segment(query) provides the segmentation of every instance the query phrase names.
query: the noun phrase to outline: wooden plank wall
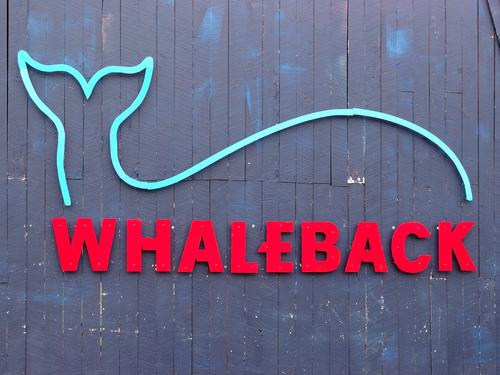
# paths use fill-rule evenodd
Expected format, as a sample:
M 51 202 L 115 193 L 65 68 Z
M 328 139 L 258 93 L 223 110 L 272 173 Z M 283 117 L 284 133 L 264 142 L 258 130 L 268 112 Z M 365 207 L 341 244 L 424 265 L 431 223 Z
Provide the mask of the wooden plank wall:
M 0 372 L 7 374 L 207 374 L 308 374 L 495 374 L 500 372 L 500 324 L 497 313 L 500 295 L 496 290 L 500 252 L 500 97 L 499 4 L 494 0 L 144 0 L 1 0 L 0 13 Z M 379 221 L 386 252 L 394 225 L 415 219 L 434 229 L 439 220 L 478 222 L 466 241 L 480 270 L 474 273 L 438 273 L 435 259 L 427 271 L 416 276 L 399 273 L 391 263 L 389 273 L 380 276 L 367 266 L 358 274 L 263 274 L 263 257 L 255 252 L 264 237 L 266 220 L 329 220 L 339 224 L 344 260 L 357 221 Z M 156 62 L 152 86 L 144 105 L 122 127 L 119 140 L 121 159 L 126 172 L 145 180 L 163 178 L 188 167 L 241 138 L 283 120 L 317 110 L 357 106 L 379 110 L 412 120 L 443 138 L 458 153 L 471 178 L 475 201 L 466 203 L 454 168 L 432 145 L 404 131 L 369 119 L 326 119 L 282 132 L 235 154 L 177 186 L 154 192 L 137 191 L 120 182 L 111 167 L 107 137 L 112 119 L 136 96 L 142 77 L 109 77 L 100 82 L 88 103 L 73 80 L 63 75 L 31 72 L 38 94 L 64 119 L 68 137 L 66 169 L 74 205 L 64 208 L 55 176 L 55 129 L 28 99 L 17 68 L 16 53 L 23 48 L 42 63 L 69 63 L 88 76 L 105 65 L 134 65 L 150 54 Z M 193 274 L 157 274 L 152 271 L 153 254 L 146 254 L 142 275 L 125 272 L 125 218 L 143 218 L 145 235 L 153 235 L 155 218 L 170 218 L 174 229 L 173 264 L 177 266 L 191 219 L 213 219 L 224 262 L 228 265 L 229 221 L 247 221 L 249 259 L 261 261 L 259 275 L 207 274 L 206 267 L 198 267 Z M 60 273 L 50 221 L 54 216 L 94 218 L 115 217 L 120 219 L 109 273 L 91 273 L 86 259 L 77 274 Z M 424 251 L 436 254 L 436 241 L 410 245 L 412 256 Z M 287 237 L 296 250 L 300 237 L 296 234 Z M 299 271 L 299 252 L 289 255 Z

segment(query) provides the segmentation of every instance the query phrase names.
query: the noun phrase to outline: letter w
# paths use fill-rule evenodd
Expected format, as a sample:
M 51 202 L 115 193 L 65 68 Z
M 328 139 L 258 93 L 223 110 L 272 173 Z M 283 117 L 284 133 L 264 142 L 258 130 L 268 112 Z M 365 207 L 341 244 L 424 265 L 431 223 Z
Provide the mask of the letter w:
M 107 271 L 115 231 L 116 219 L 112 218 L 104 218 L 102 221 L 101 232 L 99 241 L 98 242 L 91 218 L 81 218 L 77 219 L 72 240 L 70 240 L 66 218 L 52 218 L 52 224 L 61 268 L 63 272 L 73 272 L 77 271 L 82 253 L 84 244 L 85 244 L 89 257 L 92 271 L 97 272 Z

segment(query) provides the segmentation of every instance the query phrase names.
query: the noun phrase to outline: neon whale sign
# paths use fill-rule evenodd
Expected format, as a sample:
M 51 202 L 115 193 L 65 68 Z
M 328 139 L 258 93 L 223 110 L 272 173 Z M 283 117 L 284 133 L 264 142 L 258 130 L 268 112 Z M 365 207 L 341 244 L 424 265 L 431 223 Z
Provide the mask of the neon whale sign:
M 315 112 L 293 118 L 273 125 L 241 140 L 215 153 L 196 164 L 170 177 L 155 181 L 142 181 L 129 176 L 121 166 L 118 153 L 118 132 L 122 123 L 136 111 L 145 99 L 151 83 L 154 66 L 153 58 L 149 56 L 135 66 L 107 66 L 98 71 L 88 80 L 75 68 L 66 64 L 45 65 L 35 60 L 25 50 L 19 50 L 18 55 L 18 64 L 22 80 L 28 94 L 39 110 L 51 120 L 57 131 L 57 139 L 56 162 L 58 180 L 64 204 L 70 206 L 71 200 L 64 167 L 65 142 L 66 136 L 63 122 L 38 96 L 29 76 L 28 67 L 43 72 L 50 73 L 57 72 L 69 74 L 78 82 L 83 91 L 85 98 L 89 99 L 97 83 L 106 76 L 112 74 L 120 74 L 131 75 L 144 72 L 144 80 L 137 96 L 128 107 L 115 118 L 111 125 L 109 137 L 111 162 L 116 173 L 123 182 L 138 189 L 153 190 L 164 188 L 179 183 L 233 153 L 251 144 L 271 135 L 292 127 L 308 123 L 315 120 L 334 117 L 352 117 L 356 116 L 380 120 L 386 123 L 407 129 L 421 136 L 439 148 L 452 162 L 462 180 L 466 201 L 473 201 L 473 196 L 470 181 L 466 171 L 456 154 L 444 141 L 426 129 L 414 123 L 396 116 L 372 110 L 356 108 L 332 109 Z

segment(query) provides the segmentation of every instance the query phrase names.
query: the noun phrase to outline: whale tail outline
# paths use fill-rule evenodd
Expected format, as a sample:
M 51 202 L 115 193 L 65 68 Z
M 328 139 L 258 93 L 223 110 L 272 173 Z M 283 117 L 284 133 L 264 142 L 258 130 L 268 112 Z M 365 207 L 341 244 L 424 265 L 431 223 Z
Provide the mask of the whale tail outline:
M 75 68 L 66 64 L 43 64 L 31 57 L 27 51 L 23 50 L 19 50 L 17 60 L 21 78 L 27 92 L 31 99 L 39 109 L 43 113 L 50 119 L 56 128 L 57 134 L 56 165 L 59 184 L 64 203 L 67 207 L 71 205 L 71 200 L 64 165 L 66 134 L 63 122 L 45 103 L 38 95 L 31 81 L 28 67 L 46 73 L 66 73 L 72 76 L 79 84 L 87 100 L 90 98 L 97 83 L 106 76 L 112 74 L 122 74 L 129 75 L 138 74 L 144 71 L 145 73 L 142 85 L 137 96 L 128 107 L 121 112 L 117 117 L 121 119 L 121 123 L 127 118 L 141 105 L 145 98 L 150 87 L 154 66 L 154 62 L 152 57 L 148 56 L 143 61 L 136 65 L 132 66 L 108 66 L 99 70 L 88 80 Z M 117 121 L 115 117 L 113 124 Z

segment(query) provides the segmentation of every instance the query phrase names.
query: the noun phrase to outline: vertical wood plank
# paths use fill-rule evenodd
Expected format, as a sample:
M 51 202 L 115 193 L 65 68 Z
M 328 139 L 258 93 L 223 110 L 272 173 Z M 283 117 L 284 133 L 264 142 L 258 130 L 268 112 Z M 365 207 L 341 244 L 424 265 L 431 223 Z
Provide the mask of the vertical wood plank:
M 245 64 L 245 107 L 246 137 L 263 129 L 263 89 L 263 40 L 262 30 L 264 7 L 264 2 L 261 0 L 254 0 L 247 3 L 247 19 L 245 31 L 246 37 L 246 49 L 243 53 L 246 59 Z M 250 181 L 261 180 L 263 175 L 263 168 L 267 168 L 267 163 L 263 158 L 263 142 L 259 142 L 249 145 L 246 149 L 246 171 L 245 180 Z
M 486 373 L 493 373 L 499 370 L 495 367 L 499 360 L 493 361 L 493 342 L 497 342 L 498 338 L 494 339 L 493 334 L 498 328 L 494 326 L 498 320 L 492 318 L 492 288 L 491 279 L 496 272 L 495 229 L 499 226 L 495 221 L 495 207 L 491 204 L 495 199 L 495 180 L 493 172 L 495 168 L 495 122 L 496 118 L 495 103 L 496 98 L 495 91 L 498 87 L 495 83 L 495 65 L 498 60 L 499 40 L 495 40 L 495 26 L 498 34 L 498 25 L 493 24 L 491 9 L 489 9 L 486 1 L 478 1 L 478 91 L 479 95 L 478 116 L 479 151 L 478 160 L 479 169 L 478 176 L 478 198 L 479 209 L 478 216 L 479 236 L 479 248 L 478 268 L 481 279 L 479 283 L 479 310 L 480 332 L 479 343 L 480 353 L 479 357 L 480 371 Z
M 192 64 L 193 68 L 193 91 L 192 96 L 193 106 L 192 110 L 193 132 L 193 163 L 197 163 L 207 158 L 211 153 L 210 147 L 211 103 L 213 87 L 212 68 L 212 46 L 221 36 L 221 29 L 224 13 L 224 8 L 216 8 L 211 6 L 210 1 L 193 1 L 193 60 Z M 205 179 L 210 175 L 209 170 L 205 170 L 192 177 L 195 179 Z
M 263 128 L 269 127 L 280 121 L 279 112 L 279 90 L 280 76 L 279 71 L 280 57 L 279 32 L 281 16 L 281 11 L 279 7 L 279 0 L 263 1 L 262 39 L 263 59 L 262 66 L 264 79 L 262 84 Z M 277 181 L 279 177 L 280 160 L 279 155 L 279 135 L 272 137 L 268 137 L 262 141 L 263 145 L 263 181 Z
M 228 371 L 228 367 L 233 347 L 227 327 L 232 327 L 234 323 L 226 318 L 238 305 L 233 304 L 228 292 L 231 287 L 232 281 L 229 273 L 230 267 L 230 256 L 229 243 L 230 239 L 229 228 L 229 182 L 225 181 L 212 181 L 210 184 L 210 210 L 209 217 L 215 223 L 224 223 L 216 228 L 217 238 L 222 260 L 224 264 L 224 275 L 218 275 L 208 278 L 210 290 L 209 298 L 210 304 L 210 308 L 209 312 L 204 314 L 205 322 L 210 328 L 211 343 L 210 348 L 209 367 L 212 372 L 220 373 Z
M 298 42 L 296 37 L 298 30 L 298 15 L 297 2 L 291 1 L 279 2 L 279 114 L 279 122 L 284 121 L 297 115 L 297 94 L 298 88 L 297 77 L 303 71 L 303 67 L 298 66 L 297 61 Z M 284 131 L 279 134 L 279 158 L 280 162 L 279 179 L 282 182 L 297 182 L 297 128 L 293 127 Z
M 334 34 L 335 26 L 333 18 L 334 11 L 330 0 L 317 0 L 313 2 L 313 60 L 314 80 L 313 105 L 314 111 L 329 109 L 333 106 L 332 96 L 334 67 L 340 66 L 335 64 L 334 49 L 335 42 L 341 40 L 342 36 Z M 324 119 L 314 122 L 313 129 L 313 182 L 322 183 L 330 183 L 331 162 L 340 163 L 340 160 L 331 160 L 331 153 L 333 149 L 330 144 L 332 131 L 332 126 L 336 126 L 336 122 L 332 125 L 331 119 Z M 345 52 L 344 47 L 341 52 Z
M 101 188 L 101 218 L 118 218 L 111 254 L 108 272 L 102 274 L 102 302 L 100 307 L 102 311 L 101 322 L 101 353 L 100 358 L 102 371 L 109 373 L 118 373 L 120 369 L 120 342 L 122 331 L 121 321 L 122 303 L 121 277 L 125 267 L 125 259 L 123 247 L 124 242 L 122 238 L 126 235 L 124 218 L 121 217 L 121 206 L 120 181 L 111 165 L 109 145 L 109 130 L 112 122 L 121 108 L 121 77 L 109 77 L 101 82 L 103 95 L 101 97 L 102 148 L 100 154 L 100 161 L 102 177 Z M 119 0 L 107 0 L 102 3 L 101 35 L 102 51 L 102 66 L 116 65 L 120 63 L 120 29 L 121 23 L 120 4 Z
M 261 275 L 249 275 L 245 281 L 245 331 L 246 343 L 245 347 L 246 357 L 245 369 L 249 372 L 263 372 L 267 370 L 263 365 L 262 361 L 263 355 L 264 336 L 263 327 L 265 318 L 262 313 L 263 311 L 263 297 L 261 293 L 262 279 Z M 256 252 L 260 244 L 263 228 L 261 219 L 262 217 L 262 182 L 246 182 L 245 189 L 245 217 L 247 224 L 247 259 L 250 261 L 258 262 L 259 268 L 259 272 L 263 273 L 263 257 Z M 228 274 L 228 279 L 232 276 Z
M 393 230 L 398 223 L 398 213 L 397 209 L 398 199 L 398 154 L 397 150 L 398 134 L 396 130 L 388 126 L 381 126 L 381 142 L 383 146 L 381 150 L 381 186 L 382 190 L 381 203 L 382 207 L 381 226 L 380 224 L 383 244 L 389 244 Z M 393 52 L 394 46 L 397 46 L 397 14 L 396 1 L 390 0 L 382 0 L 382 11 L 381 46 L 381 111 L 388 113 L 398 113 L 398 80 L 397 71 L 398 61 Z M 398 291 L 400 283 L 400 275 L 396 270 L 383 276 L 384 297 L 382 305 L 384 309 L 384 335 L 383 339 L 384 349 L 382 360 L 384 373 L 397 373 L 399 369 L 399 361 L 400 353 L 398 329 Z
M 462 13 L 463 20 L 462 25 L 463 32 L 462 65 L 463 69 L 462 80 L 462 160 L 473 184 L 473 192 L 477 196 L 477 186 L 479 169 L 478 160 L 478 146 L 479 142 L 478 131 L 478 116 L 479 100 L 477 75 L 478 69 L 478 1 L 470 1 L 463 4 Z M 480 281 L 478 272 L 464 275 L 463 291 L 466 301 L 474 301 L 474 303 L 465 303 L 464 310 L 464 373 L 479 373 L 480 365 L 479 351 L 480 326 L 476 323 L 479 316 L 479 291 Z M 480 247 L 479 238 L 479 231 L 476 225 L 472 232 L 468 235 L 468 244 L 474 264 L 478 265 Z M 466 221 L 476 221 L 478 216 L 478 200 L 472 201 L 462 205 L 462 219 Z
M 63 291 L 64 287 L 64 277 L 59 268 L 59 260 L 55 248 L 55 243 L 52 233 L 52 226 L 50 220 L 45 220 L 45 236 L 44 305 L 45 320 L 43 326 L 43 335 L 41 341 L 43 347 L 54 347 L 58 349 L 48 353 L 44 349 L 40 368 L 41 373 L 62 371 L 63 340 L 62 342 L 64 307 Z M 61 1 L 54 3 L 52 7 L 49 3 L 32 4 L 38 7 L 39 16 L 46 20 L 46 46 L 45 53 L 48 58 L 55 62 L 64 60 L 64 5 Z M 48 122 L 45 128 L 45 135 L 47 147 L 45 171 L 46 175 L 45 182 L 45 208 L 48 218 L 64 216 L 65 211 L 61 203 L 61 199 L 58 189 L 52 188 L 57 181 L 56 158 L 55 152 L 57 140 L 56 131 L 52 123 Z M 60 115 L 64 113 L 64 75 L 48 74 L 46 78 L 46 89 L 45 93 L 47 102 L 54 112 Z M 78 200 L 78 192 L 77 192 L 76 200 Z
M 500 123 L 500 111 L 496 109 L 500 107 L 500 96 L 496 94 L 495 99 L 495 157 L 495 222 L 499 223 L 500 205 L 500 199 L 498 199 L 500 192 L 500 169 L 499 171 L 500 163 L 500 151 L 497 150 L 500 145 L 500 131 L 498 131 L 498 126 Z M 499 87 L 500 81 L 500 48 L 496 48 L 495 57 L 495 87 Z M 493 332 L 491 332 L 491 336 L 495 336 L 497 339 L 500 332 L 500 324 L 497 325 L 495 316 L 498 312 L 496 307 L 489 316 L 490 318 L 494 319 L 496 326 Z M 493 358 L 493 356 L 497 359 L 500 353 L 500 345 L 490 345 L 490 358 Z M 497 360 L 495 360 L 491 366 L 493 372 L 498 371 Z M 500 238 L 500 229 L 498 225 L 496 225 L 495 234 L 496 239 Z M 495 301 L 497 307 L 500 300 L 500 293 L 495 293 Z M 496 252 L 495 262 L 498 262 L 499 258 L 498 252 Z M 497 33 L 497 44 L 499 41 Z
M 333 108 L 346 108 L 352 105 L 348 101 L 348 47 L 349 43 L 348 30 L 348 0 L 332 0 L 330 9 L 333 32 L 332 41 L 328 41 L 333 45 L 333 67 L 331 71 L 333 81 L 331 91 Z M 348 129 L 347 131 L 348 119 L 338 118 L 332 122 L 330 148 L 331 160 L 330 184 L 337 186 L 347 186 L 347 179 L 349 175 L 349 170 L 348 161 L 349 157 L 348 146 Z
M 85 130 L 83 136 L 83 164 L 84 172 L 81 216 L 92 218 L 95 226 L 100 229 L 101 219 L 102 174 L 100 153 L 102 149 L 103 130 L 102 121 L 102 85 L 97 85 L 92 95 L 84 107 L 83 116 L 83 125 Z M 92 272 L 88 266 L 82 268 L 81 282 L 85 291 L 82 295 L 82 336 L 83 340 L 82 357 L 82 372 L 98 371 L 101 367 L 102 323 L 102 281 L 100 273 Z M 83 49 L 83 64 L 82 69 L 85 76 L 90 77 L 101 68 L 102 64 L 102 1 L 96 1 L 86 2 L 83 11 L 82 18 L 84 38 L 82 45 Z
M 192 274 L 179 273 L 174 275 L 174 331 L 173 354 L 173 373 L 191 373 L 193 368 L 192 366 L 193 356 L 193 316 L 192 318 L 193 287 Z M 172 268 L 177 271 L 185 241 L 193 215 L 193 209 L 192 182 L 175 186 L 174 194 L 175 208 L 174 213 L 175 217 L 174 222 L 173 252 L 172 261 L 176 268 Z
M 229 118 L 228 112 L 229 100 L 229 26 L 229 2 L 221 0 L 212 0 L 210 3 L 210 12 L 206 14 L 208 27 L 207 31 L 208 33 L 205 44 L 205 48 L 209 49 L 209 60 L 210 77 L 205 77 L 209 85 L 208 90 L 210 94 L 209 100 L 210 108 L 210 135 L 209 140 L 210 152 L 213 153 L 229 145 L 228 140 Z M 227 167 L 228 159 L 219 162 L 212 166 L 210 171 L 212 179 L 227 179 L 228 175 L 228 169 Z M 209 32 L 212 28 L 215 32 Z
M 157 341 L 157 297 L 156 288 L 157 282 L 163 275 L 156 273 L 155 263 L 155 254 L 146 252 L 142 255 L 143 271 L 138 281 L 138 373 L 153 373 L 157 371 L 159 345 Z M 157 80 L 153 79 L 148 93 L 148 97 L 143 103 L 136 114 L 139 122 L 139 158 L 138 163 L 140 179 L 149 180 L 157 180 L 163 175 L 157 165 L 158 151 L 162 147 L 157 118 L 156 109 L 158 105 Z M 157 27 L 156 23 L 157 3 L 152 1 L 150 2 L 139 2 L 138 16 L 138 24 L 142 26 L 139 31 L 140 40 L 136 64 L 143 60 L 147 55 L 155 57 L 157 48 Z M 149 191 L 141 197 L 138 209 L 138 215 L 143 221 L 143 236 L 152 237 L 156 236 L 156 219 L 159 215 L 157 208 L 157 191 Z M 142 73 L 138 80 L 139 90 L 143 80 Z
M 9 142 L 7 130 L 8 128 L 8 102 L 9 92 L 8 88 L 9 78 L 8 70 L 9 64 L 9 57 L 8 53 L 9 39 L 8 20 L 10 16 L 9 11 L 8 2 L 3 2 L 0 7 L 0 23 L 3 31 L 3 35 L 0 39 L 0 56 L 1 60 L 0 81 L 0 111 L 1 121 L 5 124 L 0 130 L 0 150 L 2 157 L 0 163 L 0 204 L 0 243 L 2 243 L 0 250 L 0 264 L 2 264 L 0 271 L 0 308 L 2 312 L 6 311 L 8 302 L 7 296 L 8 286 L 8 225 L 9 218 L 8 213 L 8 148 Z M 8 335 L 7 314 L 2 313 L 0 316 L 0 341 L 2 344 L 0 351 L 0 370 L 5 372 L 7 369 L 7 337 Z
M 349 185 L 348 198 L 349 239 L 351 243 L 358 222 L 363 221 L 365 212 L 364 208 L 364 186 L 362 182 L 365 177 L 365 171 L 364 167 L 366 139 L 365 126 L 365 120 L 358 118 L 349 118 L 347 122 L 348 166 L 348 180 L 356 182 Z M 364 107 L 365 99 L 363 90 L 364 86 L 364 66 L 365 62 L 364 55 L 364 29 L 365 25 L 364 8 L 364 1 L 350 0 L 348 4 L 348 77 L 348 107 Z M 346 275 L 349 279 L 349 304 L 350 310 L 349 315 L 350 319 L 349 332 L 349 372 L 359 373 L 367 371 L 365 349 L 366 336 L 365 323 L 366 310 L 365 299 L 365 284 L 366 272 L 372 272 L 372 270 L 367 271 L 363 266 L 359 273 Z M 362 23 L 363 27 L 355 26 Z
M 303 0 L 297 2 L 297 24 L 301 26 L 297 30 L 295 38 L 297 42 L 296 52 L 296 80 L 297 84 L 296 97 L 296 114 L 299 115 L 309 113 L 314 111 L 313 99 L 314 95 L 314 67 L 313 60 L 314 48 L 313 44 L 314 28 L 314 0 Z M 296 167 L 297 173 L 297 182 L 309 183 L 313 182 L 314 172 L 314 123 L 307 123 L 297 128 L 297 163 Z M 299 201 L 302 198 L 296 197 Z
M 366 108 L 380 109 L 381 105 L 380 91 L 381 67 L 381 1 L 365 2 L 364 12 L 365 16 L 364 37 L 364 82 L 363 95 Z M 372 270 L 367 270 L 367 277 L 365 281 L 365 306 L 367 313 L 365 317 L 366 345 L 365 349 L 366 367 L 368 373 L 379 373 L 383 371 L 382 360 L 383 347 L 381 343 L 383 339 L 383 281 L 380 275 L 373 273 Z M 365 173 L 364 209 L 366 221 L 380 222 L 382 213 L 381 197 L 382 193 L 381 162 L 382 151 L 381 136 L 381 124 L 368 119 L 365 134 L 366 141 L 365 150 L 365 159 L 364 163 Z
M 228 126 L 227 139 L 228 145 L 232 144 L 245 137 L 245 119 L 246 115 L 245 100 L 245 88 L 246 40 L 246 29 L 249 22 L 250 12 L 250 7 L 234 0 L 229 2 L 228 19 L 228 91 L 232 94 L 228 96 Z M 246 153 L 244 150 L 233 154 L 227 158 L 227 179 L 240 181 L 245 179 Z
M 157 1 L 156 26 L 156 45 L 157 43 L 155 66 L 156 88 L 156 113 L 158 145 L 156 163 L 158 174 L 162 176 L 170 176 L 174 171 L 173 157 L 175 125 L 174 121 L 175 81 L 175 18 L 175 3 L 171 1 Z M 162 275 L 157 278 L 155 289 L 156 299 L 156 332 L 157 354 L 157 373 L 174 374 L 175 303 L 175 274 L 171 273 L 167 275 Z M 156 194 L 157 210 L 157 218 L 171 219 L 171 269 L 176 270 L 177 264 L 173 263 L 175 231 L 175 202 L 174 188 L 158 190 Z
M 431 233 L 431 241 L 420 240 L 415 241 L 413 246 L 407 250 L 412 260 L 423 254 L 435 254 L 433 238 L 436 234 L 434 230 L 436 224 L 433 213 L 431 188 L 433 183 L 430 176 L 431 164 L 431 155 L 435 152 L 433 146 L 420 137 L 414 137 L 414 196 L 413 203 L 414 219 L 424 224 Z M 429 122 L 430 100 L 429 96 L 430 86 L 429 78 L 430 70 L 430 56 L 428 52 L 430 48 L 430 32 L 429 28 L 430 10 L 430 1 L 422 1 L 414 4 L 413 28 L 415 59 L 414 75 L 415 79 L 414 90 L 414 108 L 413 121 L 426 129 L 430 128 Z M 432 272 L 432 260 L 431 265 L 422 273 L 414 275 L 415 302 L 414 339 L 415 364 L 414 373 L 421 371 L 420 363 L 430 363 L 431 359 L 430 302 L 430 280 Z
M 227 317 L 229 320 L 229 325 L 234 328 L 228 332 L 227 341 L 228 345 L 227 350 L 227 372 L 238 372 L 245 368 L 246 360 L 246 347 L 247 343 L 244 326 L 245 316 L 245 302 L 246 298 L 245 291 L 245 282 L 244 277 L 241 277 L 231 280 L 227 287 L 227 296 L 228 300 L 227 313 Z M 238 181 L 230 181 L 227 187 L 227 216 L 228 226 L 231 221 L 240 221 L 245 219 L 245 183 Z M 224 232 L 227 244 L 230 240 L 229 227 Z
M 121 265 L 120 274 L 120 294 L 121 298 L 120 309 L 120 320 L 119 369 L 120 373 L 132 374 L 138 371 L 139 365 L 139 344 L 138 340 L 139 330 L 138 312 L 139 308 L 139 275 L 132 273 L 127 273 L 125 265 Z M 139 13 L 139 2 L 135 0 L 121 0 L 120 5 L 120 64 L 127 65 L 135 65 L 140 60 L 139 51 L 139 44 L 140 26 L 138 21 Z M 118 136 L 120 157 L 123 168 L 129 175 L 138 176 L 139 146 L 139 119 L 136 115 L 131 117 L 122 125 Z M 125 219 L 139 217 L 139 191 L 120 183 L 121 216 Z M 139 77 L 133 76 L 120 78 L 120 111 L 127 107 L 138 93 Z M 120 238 L 120 248 L 124 249 L 126 245 L 125 223 L 122 222 L 122 234 Z
M 429 49 L 430 59 L 429 91 L 430 108 L 429 121 L 430 131 L 442 138 L 445 134 L 445 68 L 446 41 L 445 26 L 445 1 L 431 1 L 430 6 L 430 20 L 429 24 L 430 34 L 430 45 Z M 448 371 L 448 357 L 447 346 L 448 335 L 447 326 L 448 308 L 447 304 L 439 302 L 446 300 L 446 274 L 437 272 L 437 260 L 433 260 L 430 281 L 431 339 L 431 359 L 432 371 L 436 373 Z M 430 176 L 432 181 L 431 194 L 432 204 L 436 213 L 433 217 L 442 220 L 444 210 L 444 202 L 441 198 L 444 190 L 442 174 L 446 166 L 444 158 L 434 151 L 431 156 Z
M 396 43 L 389 52 L 397 62 L 398 97 L 397 101 L 398 109 L 398 116 L 414 121 L 414 97 L 415 71 L 414 59 L 416 55 L 414 48 L 413 15 L 412 1 L 397 1 L 397 27 L 392 30 Z M 398 314 L 399 371 L 405 373 L 412 373 L 416 371 L 415 352 L 415 290 L 413 281 L 408 275 L 400 274 L 399 280 L 398 297 L 399 301 Z M 397 223 L 411 221 L 414 217 L 413 209 L 414 203 L 414 137 L 404 129 L 397 129 L 397 172 L 398 210 Z M 408 247 L 412 249 L 412 244 Z
M 53 126 L 48 120 L 36 107 L 33 103 L 28 101 L 26 106 L 28 127 L 27 142 L 27 230 L 28 234 L 27 241 L 27 306 L 26 371 L 42 372 L 46 369 L 43 340 L 44 336 L 45 296 L 45 266 L 46 251 L 45 246 L 39 246 L 45 240 L 45 221 L 50 220 L 46 215 L 46 193 L 45 189 L 46 183 L 46 154 L 53 151 L 46 149 L 46 128 Z M 43 20 L 43 14 L 38 6 L 30 6 L 27 26 L 28 32 L 28 48 L 33 52 L 37 45 L 45 47 L 47 35 L 46 24 Z M 36 87 L 42 98 L 46 99 L 46 81 L 48 77 L 37 74 L 40 81 Z M 46 60 L 46 55 L 36 51 L 41 59 Z M 37 73 L 32 69 L 31 74 Z

